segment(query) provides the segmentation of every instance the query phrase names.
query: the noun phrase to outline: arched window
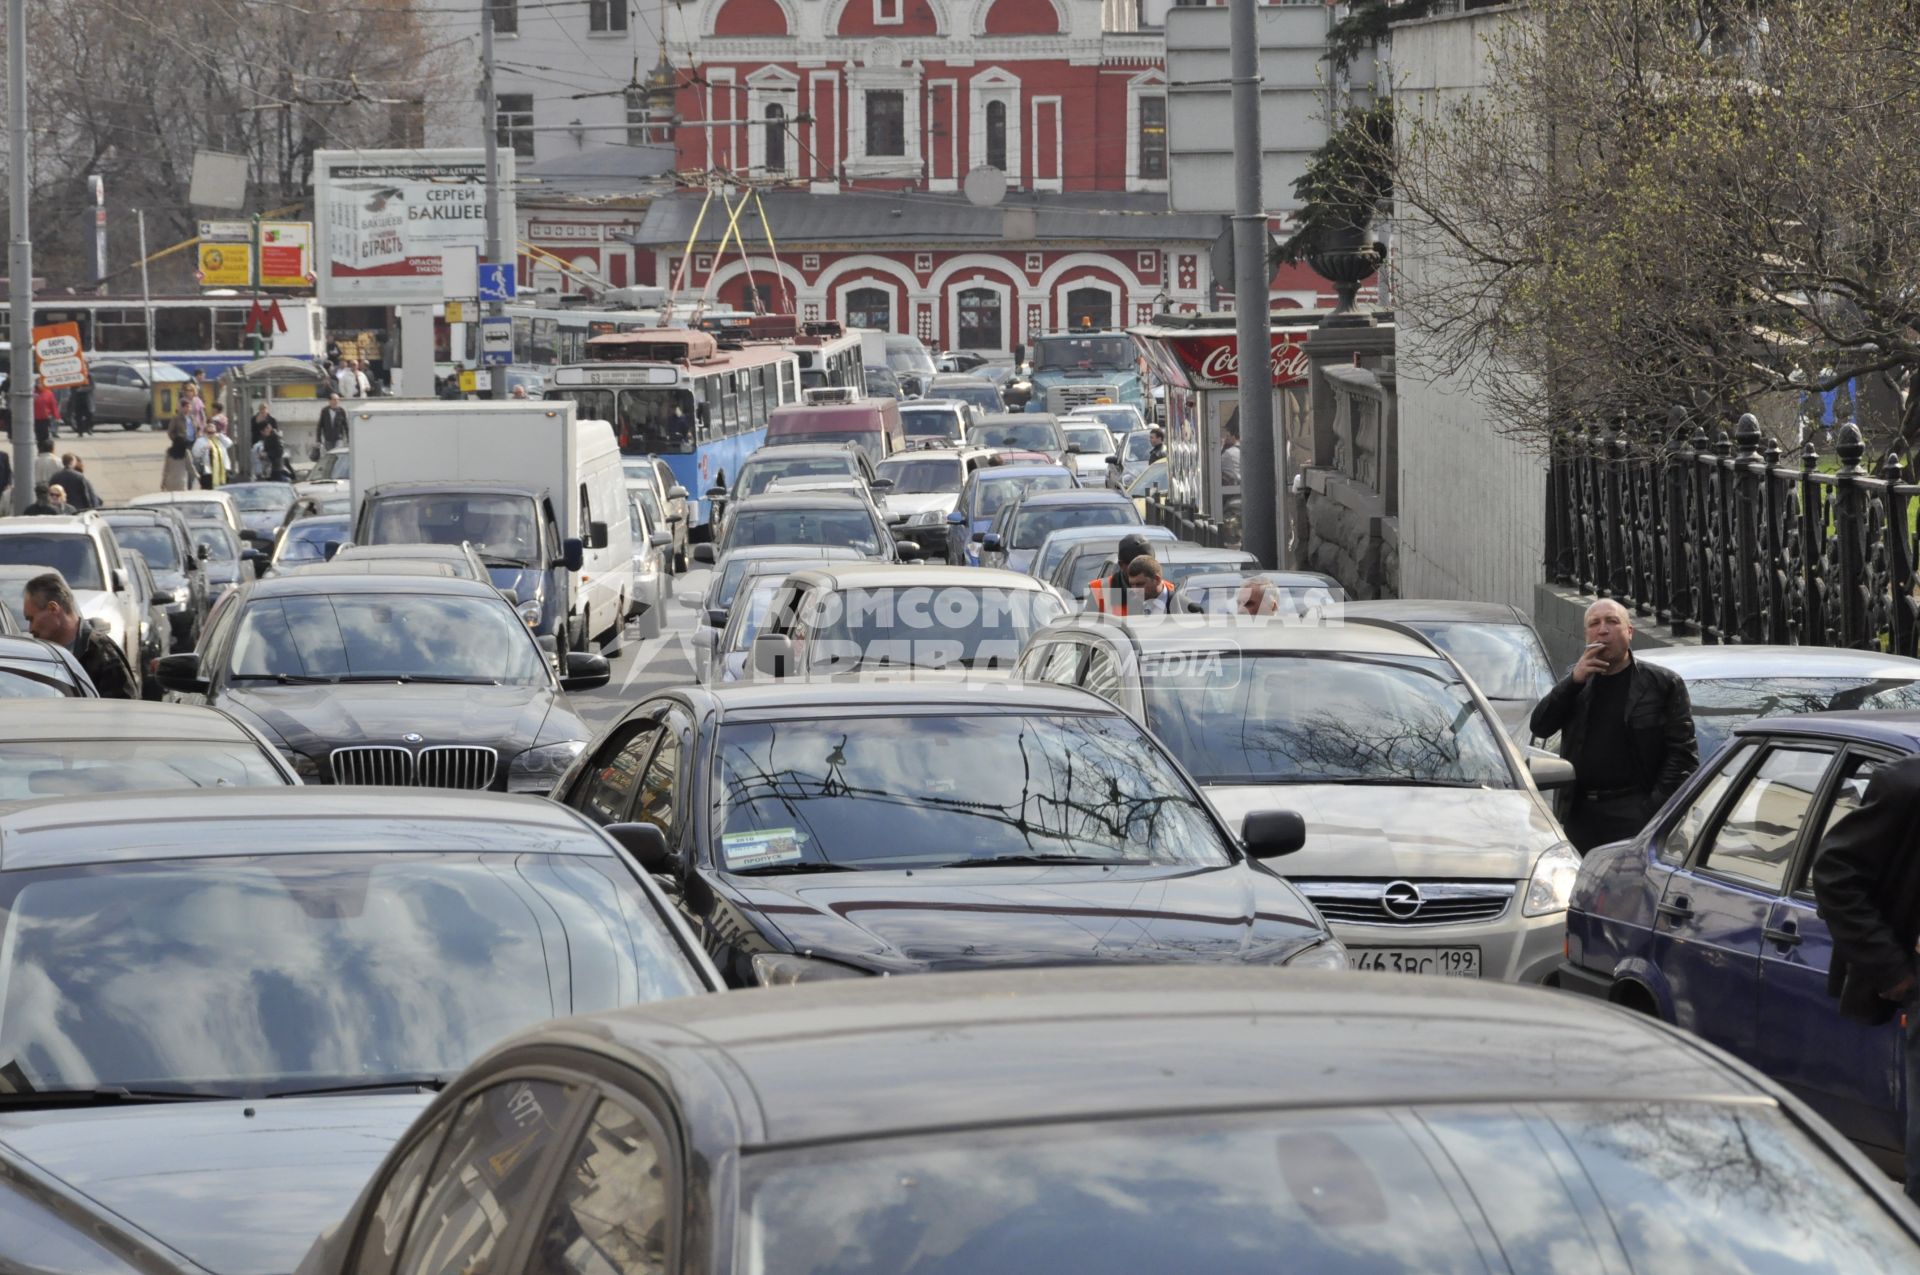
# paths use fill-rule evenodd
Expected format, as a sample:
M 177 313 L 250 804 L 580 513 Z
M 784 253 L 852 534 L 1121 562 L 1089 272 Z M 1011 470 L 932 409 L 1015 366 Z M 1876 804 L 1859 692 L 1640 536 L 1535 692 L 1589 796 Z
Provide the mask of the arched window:
M 1075 329 L 1086 328 L 1110 328 L 1114 323 L 1112 294 L 1105 289 L 1093 287 L 1082 287 L 1069 290 L 1067 294 L 1067 318 L 1068 326 Z
M 787 168 L 787 116 L 783 105 L 776 103 L 765 107 L 765 170 L 770 173 L 784 173 Z
M 887 290 L 873 287 L 855 288 L 846 294 L 844 322 L 847 326 L 889 332 L 893 331 L 891 312 L 891 296 Z
M 1002 299 L 997 291 L 984 288 L 962 290 L 958 296 L 958 319 L 957 348 L 972 350 L 1000 350 L 1005 348 L 1003 332 Z
M 1007 105 L 1003 100 L 989 101 L 986 107 L 986 146 L 985 165 L 1008 172 L 1007 138 Z

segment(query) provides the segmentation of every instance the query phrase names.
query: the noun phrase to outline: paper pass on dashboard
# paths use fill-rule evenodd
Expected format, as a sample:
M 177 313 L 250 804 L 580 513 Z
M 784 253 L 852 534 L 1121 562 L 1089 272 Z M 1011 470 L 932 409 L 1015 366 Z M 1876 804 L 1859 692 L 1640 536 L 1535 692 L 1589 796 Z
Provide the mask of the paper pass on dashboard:
M 728 869 L 739 870 L 795 862 L 802 858 L 801 839 L 796 829 L 787 828 L 753 832 L 725 834 L 722 839 Z

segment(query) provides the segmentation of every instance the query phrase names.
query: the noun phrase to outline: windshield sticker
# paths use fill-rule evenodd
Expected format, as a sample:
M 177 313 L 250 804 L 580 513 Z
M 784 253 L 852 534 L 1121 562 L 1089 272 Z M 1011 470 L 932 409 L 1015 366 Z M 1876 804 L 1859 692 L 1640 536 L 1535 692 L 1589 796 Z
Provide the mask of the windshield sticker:
M 794 827 L 761 831 L 725 834 L 722 839 L 727 866 L 730 870 L 744 870 L 799 861 L 803 856 L 801 845 L 802 839 Z

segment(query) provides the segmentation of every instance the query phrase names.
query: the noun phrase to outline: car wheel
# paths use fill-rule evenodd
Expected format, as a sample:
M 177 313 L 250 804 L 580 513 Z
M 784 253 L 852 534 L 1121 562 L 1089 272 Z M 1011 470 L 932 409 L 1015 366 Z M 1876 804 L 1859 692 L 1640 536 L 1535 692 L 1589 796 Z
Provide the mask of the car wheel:
M 1660 1017 L 1658 1007 L 1651 992 L 1641 983 L 1629 981 L 1616 981 L 1609 991 L 1608 1000 L 1612 1004 L 1656 1018 Z

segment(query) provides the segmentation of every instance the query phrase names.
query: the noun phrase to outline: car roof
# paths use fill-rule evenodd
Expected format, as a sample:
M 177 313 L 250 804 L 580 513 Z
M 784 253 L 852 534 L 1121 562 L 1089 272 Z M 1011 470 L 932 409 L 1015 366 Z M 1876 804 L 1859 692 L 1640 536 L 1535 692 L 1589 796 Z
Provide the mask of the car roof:
M 537 492 L 544 492 L 544 487 L 508 480 L 486 479 L 464 479 L 460 480 L 401 480 L 384 483 L 367 491 L 369 497 L 395 495 L 449 493 L 501 493 L 532 496 Z
M 807 584 L 839 589 L 924 588 L 1014 589 L 1035 592 L 1051 592 L 1044 584 L 1030 575 L 996 568 L 987 569 L 940 564 L 890 564 L 862 561 L 808 568 L 791 573 L 795 579 L 804 578 Z
M 383 544 L 379 545 L 351 545 L 342 547 L 334 561 L 377 559 L 402 560 L 411 559 L 467 563 L 470 551 L 465 545 L 421 544 Z M 341 517 L 345 515 L 327 515 L 331 517 Z
M 1839 736 L 1885 744 L 1907 752 L 1920 751 L 1920 710 L 1850 710 L 1754 719 L 1735 728 L 1735 735 L 1780 734 Z
M 184 503 L 205 503 L 230 504 L 232 499 L 219 489 L 209 490 L 201 490 L 146 493 L 129 499 L 126 503 L 131 506 L 147 505 L 156 506 Z
M 323 576 L 346 577 L 391 576 L 425 577 L 434 579 L 467 578 L 455 563 L 439 560 L 386 561 L 368 560 L 353 560 L 341 561 L 337 558 L 329 561 L 298 563 L 282 568 L 282 574 L 310 577 Z
M 117 521 L 121 521 L 173 526 L 182 526 L 181 515 L 163 506 L 136 506 L 121 505 L 101 508 L 94 511 L 111 526 Z
M 16 662 L 29 662 L 55 664 L 66 667 L 57 650 L 47 643 L 26 634 L 0 634 L 0 658 Z M 10 731 L 13 714 L 17 705 L 27 701 L 6 699 L 0 701 L 6 705 L 6 712 Z M 35 569 L 35 574 L 40 574 L 39 569 Z M 123 704 L 127 701 L 114 701 Z
M 255 581 L 249 587 L 253 598 L 339 594 L 430 593 L 436 595 L 465 596 L 503 601 L 503 595 L 488 582 L 450 576 L 443 578 L 418 573 L 408 574 L 308 573 L 294 574 L 290 572 Z
M 423 849 L 439 826 L 445 839 L 424 848 L 539 853 L 555 852 L 557 834 L 573 834 L 565 853 L 612 854 L 612 849 L 571 809 L 539 798 L 410 788 L 312 786 L 263 789 L 199 789 L 181 792 L 101 793 L 0 804 L 0 871 L 95 862 L 117 862 L 227 854 L 263 855 Z
M 1532 627 L 1530 619 L 1517 608 L 1506 604 L 1468 601 L 1413 599 L 1385 599 L 1357 602 L 1346 602 L 1343 613 L 1350 617 L 1369 617 L 1405 622 L 1523 624 Z
M 741 546 L 730 550 L 717 561 L 714 568 L 720 569 L 735 561 L 803 559 L 859 558 L 859 553 L 849 547 L 812 545 L 778 544 L 768 545 Z
M 1156 549 L 1153 555 L 1158 562 L 1206 562 L 1215 561 L 1225 563 L 1243 561 L 1249 556 L 1245 550 L 1219 548 L 1200 545 L 1184 541 L 1175 541 L 1166 545 L 1166 553 Z
M 829 457 L 851 460 L 854 454 L 854 445 L 850 443 L 827 444 L 815 443 L 776 443 L 763 446 L 748 455 L 742 465 L 770 455 L 775 459 L 799 459 L 811 457 L 825 458 Z
M 843 509 L 869 511 L 872 505 L 864 495 L 841 491 L 821 490 L 797 492 L 765 492 L 741 498 L 734 503 L 729 513 L 730 518 L 746 511 L 766 508 L 777 509 Z
M 1920 660 L 1868 650 L 1821 647 L 1774 645 L 1637 648 L 1634 656 L 1673 671 L 1688 681 L 1728 678 L 1818 677 L 1875 677 L 1920 678 Z
M 256 742 L 225 713 L 203 706 L 133 700 L 9 700 L 5 711 L 7 740 L 43 742 L 66 740 L 155 740 L 189 742 Z
M 1200 572 L 1188 577 L 1179 587 L 1183 591 L 1190 592 L 1196 589 L 1238 587 L 1253 579 L 1260 579 L 1277 589 L 1307 589 L 1316 588 L 1342 592 L 1342 585 L 1330 577 L 1317 572 L 1256 569 L 1251 568 L 1244 570 L 1226 570 L 1215 572 Z M 1338 614 L 1353 613 L 1351 606 Z M 1382 615 L 1370 618 L 1395 618 Z
M 0 518 L 0 535 L 48 534 L 81 536 L 90 535 L 97 523 L 85 515 L 66 516 L 54 515 L 23 516 Z
M 1062 465 L 1052 463 L 1042 464 L 1021 463 L 1009 465 L 988 467 L 977 470 L 974 476 L 984 480 L 994 480 L 1019 477 L 1063 476 L 1074 477 L 1072 471 Z
M 1056 529 L 1043 538 L 1042 545 L 1052 542 L 1073 544 L 1078 548 L 1077 541 L 1098 542 L 1103 540 L 1124 538 L 1129 535 L 1143 534 L 1145 538 L 1157 544 L 1170 544 L 1177 540 L 1176 534 L 1172 529 L 1153 524 L 1125 523 L 1093 524 Z
M 978 709 L 984 711 L 1044 712 L 1067 711 L 1108 716 L 1119 714 L 1118 707 L 1081 689 L 1042 684 L 980 681 L 957 677 L 950 681 L 926 679 L 896 682 L 816 681 L 786 680 L 724 684 L 697 692 L 725 717 L 786 718 L 797 716 L 820 718 L 838 714 L 867 715 L 876 708 Z
M 1061 489 L 1029 492 L 1019 502 L 1021 508 L 1061 505 L 1110 505 L 1116 508 L 1133 506 L 1131 500 L 1123 494 L 1106 488 L 1093 487 Z
M 1058 424 L 1058 418 L 1051 413 L 1043 412 L 1003 412 L 981 414 L 977 427 L 1005 426 L 1014 424 L 1031 423 Z
M 1082 612 L 1047 627 L 1033 639 L 1060 630 L 1099 631 L 1125 637 L 1141 649 L 1151 651 L 1226 648 L 1255 652 L 1323 654 L 1361 654 L 1438 658 L 1436 648 L 1415 633 L 1385 624 L 1311 624 L 1289 616 L 1198 615 L 1192 614 L 1121 617 Z
M 838 980 L 655 1002 L 531 1029 L 513 1043 L 567 1035 L 599 1053 L 662 1065 L 671 1055 L 705 1054 L 701 1074 L 734 1088 L 738 1105 L 758 1115 L 742 1139 L 752 1146 L 884 1136 L 913 1130 L 1255 1109 L 1555 1100 L 1560 1101 L 1754 1101 L 1770 1094 L 1740 1067 L 1658 1020 L 1578 998 L 1477 980 L 1395 979 L 1224 966 L 1172 964 L 927 974 L 907 978 Z

